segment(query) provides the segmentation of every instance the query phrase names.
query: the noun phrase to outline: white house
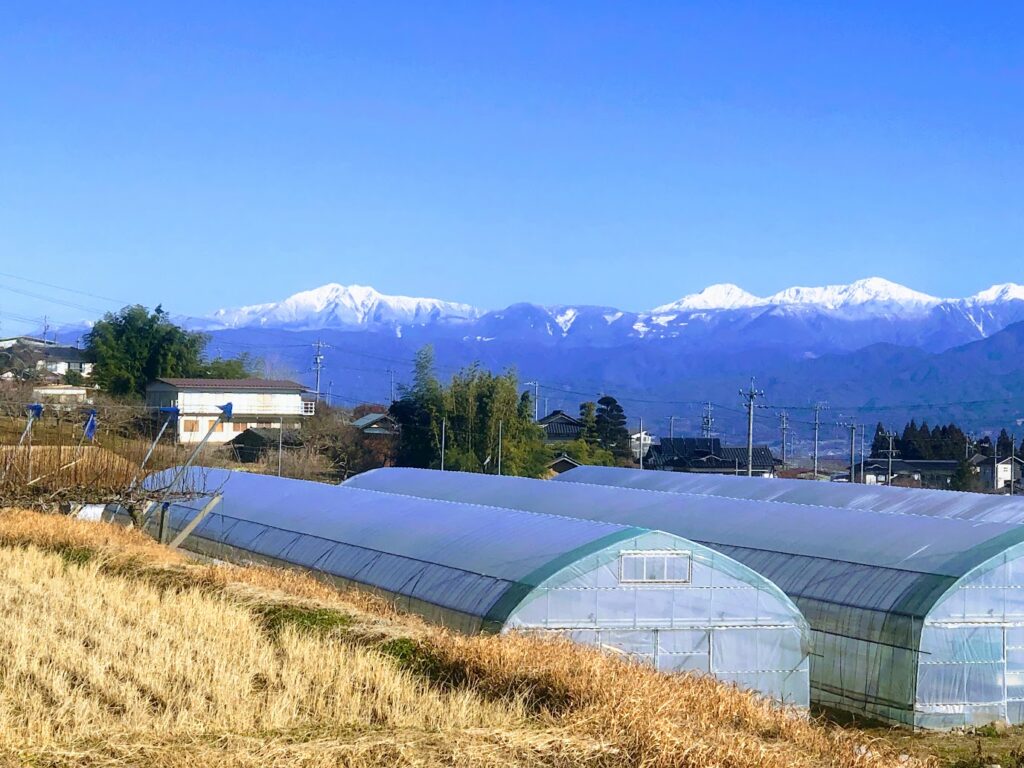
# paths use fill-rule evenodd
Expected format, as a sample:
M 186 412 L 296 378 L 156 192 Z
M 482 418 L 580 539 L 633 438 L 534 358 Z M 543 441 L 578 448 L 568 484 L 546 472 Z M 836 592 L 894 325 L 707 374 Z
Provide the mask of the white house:
M 1016 485 L 1020 483 L 1022 476 L 1022 467 L 1024 460 L 1020 456 L 1004 457 L 997 460 L 990 457 L 976 456 L 971 461 L 977 468 L 982 486 L 985 490 L 1002 491 L 1010 485 L 1011 481 Z
M 37 370 L 45 370 L 54 374 L 63 376 L 70 372 L 76 372 L 87 378 L 91 376 L 93 363 L 86 361 L 82 350 L 75 347 L 50 345 L 41 348 L 41 359 L 36 363 Z
M 147 385 L 146 400 L 149 407 L 177 407 L 179 411 L 175 436 L 180 443 L 193 443 L 201 441 L 221 413 L 219 406 L 229 402 L 233 405 L 233 416 L 230 422 L 218 423 L 210 437 L 210 442 L 224 443 L 250 428 L 270 428 L 283 426 L 286 430 L 300 428 L 303 417 L 313 415 L 316 402 L 303 397 L 307 387 L 292 381 L 251 378 L 247 379 L 206 379 L 160 378 Z
M 9 349 L 16 346 L 37 347 L 55 346 L 56 342 L 37 337 L 29 336 L 16 336 L 0 338 L 0 349 Z
M 645 456 L 652 445 L 658 444 L 659 440 L 646 431 L 634 433 L 630 435 L 630 447 L 634 460 L 639 461 L 641 455 Z
M 82 386 L 62 385 L 36 386 L 32 391 L 32 396 L 35 401 L 42 403 L 48 407 L 72 407 L 85 405 L 91 402 L 89 395 L 90 390 Z

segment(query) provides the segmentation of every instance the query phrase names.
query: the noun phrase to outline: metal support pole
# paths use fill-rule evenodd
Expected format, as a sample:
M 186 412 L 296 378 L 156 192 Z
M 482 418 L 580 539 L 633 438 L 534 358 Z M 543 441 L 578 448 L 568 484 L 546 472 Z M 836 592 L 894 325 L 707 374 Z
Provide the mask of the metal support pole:
M 446 435 L 446 419 L 442 418 L 441 441 L 440 470 L 444 472 L 445 466 Z
M 165 490 L 158 502 L 160 513 L 160 524 L 159 528 L 162 544 L 166 521 L 166 500 L 173 491 L 176 484 L 186 473 L 219 424 L 230 420 L 232 415 L 232 404 L 228 403 L 219 407 L 221 412 L 214 421 L 207 432 L 185 462 L 178 470 Z
M 642 471 L 644 467 L 644 442 L 643 421 L 641 416 L 639 422 L 638 446 L 639 448 L 639 467 Z
M 129 486 L 129 490 L 134 489 L 149 460 L 154 452 L 157 445 L 171 422 L 177 419 L 179 412 L 177 408 L 171 408 L 169 409 L 161 409 L 161 411 L 167 413 L 167 417 L 161 427 L 146 453 Z
M 849 479 L 850 483 L 856 482 L 856 424 L 852 423 L 849 425 L 850 431 L 850 472 Z
M 206 517 L 222 500 L 223 494 L 216 494 L 193 518 L 181 531 L 169 545 L 170 549 L 176 549 Z M 161 531 L 161 540 L 165 534 Z
M 283 417 L 279 417 L 279 430 L 278 453 L 278 476 L 282 477 L 282 467 L 283 445 Z

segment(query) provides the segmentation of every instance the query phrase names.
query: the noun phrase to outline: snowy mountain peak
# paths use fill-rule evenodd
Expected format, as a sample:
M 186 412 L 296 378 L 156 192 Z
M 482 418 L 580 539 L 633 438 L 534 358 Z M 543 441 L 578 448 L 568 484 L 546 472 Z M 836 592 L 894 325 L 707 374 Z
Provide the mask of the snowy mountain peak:
M 685 310 L 699 310 L 732 309 L 755 306 L 765 304 L 764 300 L 757 297 L 734 284 L 725 283 L 710 286 L 698 293 L 685 296 L 674 302 L 655 308 L 652 312 L 656 314 Z
M 967 303 L 980 304 L 985 304 L 1000 303 L 1012 301 L 1024 301 L 1024 285 L 1013 283 L 1007 283 L 1003 284 L 998 284 L 977 293 L 965 300 Z
M 847 285 L 831 285 L 820 287 L 793 287 L 782 291 L 768 298 L 768 303 L 775 305 L 812 305 L 819 308 L 835 310 L 855 306 L 873 304 L 891 308 L 900 308 L 910 310 L 932 307 L 941 303 L 940 299 L 911 289 L 883 278 L 873 277 L 853 282 Z
M 352 326 L 364 327 L 380 325 L 422 324 L 439 319 L 474 319 L 482 313 L 468 305 L 432 299 L 385 295 L 367 286 L 330 283 L 317 288 L 297 293 L 279 302 L 246 306 L 235 309 L 219 309 L 212 316 L 212 326 L 221 328 L 258 327 L 270 327 L 303 330 Z

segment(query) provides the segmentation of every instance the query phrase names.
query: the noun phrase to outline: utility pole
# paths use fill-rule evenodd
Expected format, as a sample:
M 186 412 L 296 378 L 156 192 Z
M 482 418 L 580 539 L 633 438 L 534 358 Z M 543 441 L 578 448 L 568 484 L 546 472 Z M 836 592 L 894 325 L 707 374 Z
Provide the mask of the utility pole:
M 388 372 L 390 376 L 390 401 L 392 404 L 395 403 L 395 389 L 394 370 L 389 368 Z
M 765 396 L 763 391 L 755 390 L 754 385 L 754 377 L 751 377 L 750 387 L 746 392 L 739 390 L 740 395 L 745 398 L 748 418 L 747 441 L 747 476 L 752 478 L 753 474 L 752 466 L 753 456 L 753 436 L 754 414 L 755 402 L 756 398 Z
M 813 458 L 813 467 L 814 479 L 818 480 L 819 464 L 819 444 L 820 422 L 820 411 L 828 408 L 827 403 L 819 401 L 814 404 L 814 435 Z
M 787 467 L 787 435 L 789 427 L 788 414 L 784 409 L 779 415 L 780 421 L 780 426 L 782 441 L 782 460 L 783 468 Z
M 529 386 L 533 386 L 535 390 L 534 396 L 535 416 L 535 422 L 539 421 L 539 381 L 528 381 L 523 384 Z
M 441 441 L 440 471 L 444 471 L 445 463 L 446 436 L 446 419 L 442 418 Z
M 840 423 L 839 426 L 850 430 L 850 448 L 849 471 L 849 483 L 856 483 L 856 425 L 853 421 L 848 423 Z
M 323 366 L 324 357 L 322 353 L 323 343 L 319 338 L 314 344 L 315 350 L 313 367 L 315 372 L 315 393 L 316 401 L 320 402 L 320 391 L 321 375 L 324 365 Z
M 865 443 L 866 425 L 861 425 L 861 468 L 860 475 L 862 485 L 865 481 L 865 461 L 866 457 L 865 450 Z
M 891 430 L 885 434 L 888 441 L 888 448 L 885 452 L 888 458 L 887 479 L 885 484 L 891 486 L 893 474 L 892 466 L 894 454 L 898 452 L 894 450 L 894 443 L 895 435 Z
M 499 419 L 498 442 L 497 473 L 500 477 L 502 473 L 502 453 L 503 431 L 503 421 Z
M 713 405 L 709 400 L 705 404 L 702 416 L 702 437 L 710 439 L 714 436 L 713 426 L 714 422 L 713 413 Z
M 279 420 L 279 434 L 277 458 L 278 460 L 278 477 L 282 477 L 283 440 L 283 434 L 284 430 L 283 421 L 283 416 Z
M 1014 482 L 1015 460 L 1015 453 L 1016 449 L 1015 434 L 1011 432 L 1010 464 L 1009 495 L 1012 497 L 1014 493 Z
M 644 440 L 643 421 L 641 416 L 639 422 L 638 446 L 639 448 L 639 467 L 642 471 L 644 467 Z

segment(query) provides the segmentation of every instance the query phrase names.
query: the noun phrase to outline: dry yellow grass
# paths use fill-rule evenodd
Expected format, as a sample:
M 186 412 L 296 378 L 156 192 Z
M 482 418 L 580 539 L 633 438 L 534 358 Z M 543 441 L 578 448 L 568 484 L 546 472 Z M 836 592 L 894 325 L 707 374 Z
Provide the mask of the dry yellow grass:
M 0 493 L 6 498 L 42 499 L 63 497 L 79 489 L 86 489 L 92 494 L 114 494 L 122 492 L 130 485 L 139 465 L 105 448 L 89 445 L 41 445 L 27 446 L 0 446 Z
M 929 762 L 901 757 L 884 739 L 807 720 L 757 697 L 706 678 L 663 675 L 583 647 L 522 636 L 462 637 L 396 614 L 376 598 L 332 589 L 305 575 L 262 569 L 206 566 L 190 562 L 131 531 L 31 513 L 0 513 L 0 608 L 6 616 L 0 640 L 0 753 L 37 764 L 154 765 L 568 765 L 672 767 L 693 766 L 922 766 Z M 318 607 L 349 617 L 344 625 L 313 632 L 287 621 L 268 632 L 266 605 Z

